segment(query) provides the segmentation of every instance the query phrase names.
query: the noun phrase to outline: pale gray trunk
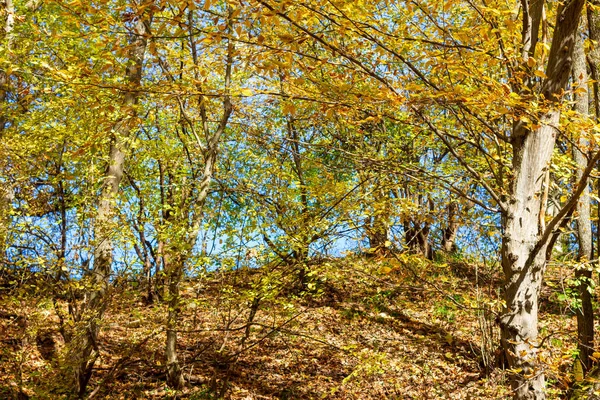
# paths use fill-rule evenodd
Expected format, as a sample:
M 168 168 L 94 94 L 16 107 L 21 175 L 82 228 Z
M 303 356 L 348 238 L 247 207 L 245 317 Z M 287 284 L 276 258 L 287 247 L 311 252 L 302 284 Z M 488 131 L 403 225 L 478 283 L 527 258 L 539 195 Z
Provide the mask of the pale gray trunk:
M 99 323 L 103 315 L 106 305 L 106 292 L 108 288 L 113 258 L 113 242 L 112 238 L 118 228 L 114 220 L 115 214 L 114 203 L 123 176 L 125 156 L 124 152 L 125 142 L 132 128 L 132 115 L 126 115 L 113 126 L 114 134 L 111 138 L 108 165 L 98 203 L 98 208 L 94 228 L 94 261 L 91 273 L 91 286 L 85 295 L 80 314 L 80 324 L 85 330 L 77 342 L 72 344 L 70 358 L 76 363 L 75 376 L 78 398 L 83 398 L 91 375 L 93 366 L 99 354 L 97 341 L 99 330 Z M 138 98 L 142 72 L 143 60 L 147 42 L 147 36 L 151 16 L 146 14 L 137 21 L 135 28 L 135 36 L 132 41 L 129 53 L 129 64 L 126 71 L 127 80 L 131 86 L 124 96 L 123 101 L 124 108 L 133 115 L 133 107 L 136 103 Z
M 196 241 L 202 219 L 202 210 L 208 196 L 210 186 L 213 176 L 217 159 L 218 149 L 218 141 L 225 127 L 224 123 L 222 130 L 218 129 L 213 138 L 210 142 L 212 147 L 207 150 L 206 161 L 204 168 L 204 175 L 199 186 L 199 193 L 196 199 L 195 210 L 189 209 L 191 213 L 195 214 L 193 224 L 188 231 L 188 237 L 180 239 L 184 242 L 183 249 L 178 249 L 178 254 L 166 253 L 163 267 L 167 275 L 168 282 L 167 287 L 168 311 L 166 327 L 167 333 L 165 348 L 167 383 L 172 389 L 180 389 L 185 383 L 177 353 L 177 332 L 180 309 L 180 293 L 179 289 L 185 266 L 184 255 L 189 253 Z M 228 103 L 226 107 L 227 119 L 231 113 L 231 107 Z M 181 223 L 187 219 L 187 214 L 181 219 L 172 223 L 176 224 Z M 177 246 L 176 239 L 172 246 Z M 173 258 L 176 262 L 171 261 Z
M 558 123 L 559 112 L 553 111 L 547 117 L 543 126 L 535 131 L 529 132 L 514 145 L 513 163 L 514 179 L 511 189 L 511 198 L 504 216 L 505 222 L 502 251 L 502 263 L 506 281 L 506 290 L 505 295 L 506 309 L 501 319 L 502 342 L 510 368 L 521 371 L 513 376 L 512 385 L 517 399 L 544 399 L 544 374 L 536 368 L 538 321 L 538 298 L 545 266 L 545 245 L 530 260 L 531 252 L 537 244 L 540 235 L 539 224 L 541 204 L 540 198 L 543 176 L 551 158 L 555 140 L 555 131 L 552 126 Z
M 12 208 L 12 203 L 14 199 L 14 193 L 11 187 L 7 185 L 7 186 L 0 188 L 0 264 L 5 260 L 8 242 L 9 229 L 11 220 L 10 216 L 10 212 Z
M 458 222 L 457 218 L 458 206 L 457 202 L 451 202 L 448 206 L 448 219 L 447 226 L 444 230 L 443 234 L 442 245 L 444 252 L 449 253 L 455 252 L 456 248 L 455 242 L 458 229 Z
M 13 34 L 15 19 L 15 10 L 14 5 L 12 0 L 4 0 L 5 7 L 4 8 L 6 15 L 5 28 L 4 26 L 5 36 L 5 43 L 8 50 L 11 50 L 13 46 Z
M 600 66 L 600 38 L 600 0 L 588 0 L 588 4 L 593 6 L 587 8 L 588 30 L 588 36 L 592 45 L 588 53 L 588 57 L 593 89 L 593 94 L 594 114 L 596 122 L 600 120 L 600 107 L 599 74 L 598 70 Z M 600 257 L 600 218 L 596 225 L 596 258 Z M 597 214 L 600 215 L 600 202 L 597 203 Z M 600 195 L 600 185 L 598 185 L 598 189 L 597 195 Z M 600 164 L 597 171 L 600 172 Z
M 512 170 L 512 180 L 503 215 L 504 230 L 502 244 L 502 262 L 506 286 L 505 296 L 506 308 L 500 320 L 502 334 L 501 338 L 507 360 L 512 372 L 510 379 L 515 399 L 544 399 L 545 378 L 542 370 L 537 364 L 538 326 L 538 299 L 546 263 L 547 232 L 543 230 L 542 200 L 542 190 L 545 173 L 550 164 L 554 147 L 560 113 L 556 107 L 539 116 L 538 127 L 531 130 L 521 121 L 514 123 L 512 138 L 513 151 Z M 558 96 L 566 87 L 570 73 L 578 23 L 584 0 L 569 0 L 558 8 L 555 29 L 546 71 L 546 78 L 542 85 L 542 95 L 553 103 L 559 101 Z M 523 38 L 524 52 L 524 62 L 534 52 L 537 39 L 538 25 L 542 15 L 536 4 L 543 2 L 536 0 L 531 4 L 524 0 L 522 4 L 525 14 Z M 539 15 L 528 15 L 537 11 Z
M 166 345 L 165 349 L 166 359 L 167 383 L 171 388 L 177 390 L 182 388 L 185 384 L 185 382 L 178 359 L 177 348 L 177 333 L 178 321 L 180 310 L 180 298 L 179 287 L 184 267 L 177 256 L 173 261 L 167 256 L 164 267 L 168 275 L 168 311 L 166 327 Z
M 6 255 L 7 243 L 7 239 L 10 221 L 10 211 L 12 207 L 13 195 L 13 189 L 3 181 L 3 186 L 0 190 L 0 263 L 3 262 Z M 6 16 L 4 26 L 4 36 L 3 41 L 7 49 L 10 50 L 13 42 L 12 35 L 14 26 L 15 12 L 14 6 L 12 0 L 5 0 L 3 10 Z M 8 75 L 4 70 L 0 70 L 0 102 L 4 103 L 6 101 L 9 88 L 9 79 Z M 0 115 L 0 142 L 2 139 L 2 133 L 8 121 L 5 115 Z
M 218 125 L 215 130 L 210 130 L 206 106 L 207 100 L 200 96 L 200 114 L 202 129 L 206 139 L 206 147 L 197 142 L 199 150 L 203 152 L 205 162 L 204 165 L 202 178 L 198 186 L 198 193 L 195 199 L 195 204 L 190 204 L 186 213 L 180 221 L 173 221 L 177 223 L 186 222 L 191 214 L 192 223 L 186 231 L 188 236 L 183 239 L 183 251 L 179 250 L 177 256 L 177 262 L 170 266 L 166 264 L 171 261 L 166 258 L 164 267 L 168 277 L 167 293 L 169 309 L 167 319 L 167 335 L 165 347 L 167 382 L 174 389 L 181 388 L 185 383 L 177 353 L 177 332 L 180 308 L 180 297 L 179 288 L 185 267 L 185 258 L 192 250 L 197 238 L 203 218 L 203 208 L 209 193 L 210 187 L 216 167 L 220 140 L 226 128 L 233 110 L 230 93 L 232 69 L 233 68 L 234 46 L 232 40 L 227 40 L 227 47 L 224 82 L 223 111 Z M 189 19 L 190 42 L 194 64 L 198 65 L 196 49 L 191 32 L 193 27 L 193 14 L 191 10 L 188 15 Z M 228 7 L 227 33 L 232 34 L 233 9 Z M 199 87 L 199 93 L 204 92 Z M 182 107 L 181 114 L 185 112 Z
M 293 255 L 298 267 L 299 282 L 302 287 L 305 285 L 306 266 L 304 265 L 309 253 L 309 248 L 312 235 L 309 235 L 310 215 L 309 211 L 308 192 L 304 178 L 304 172 L 302 156 L 300 149 L 298 133 L 295 126 L 293 117 L 288 116 L 286 123 L 287 127 L 287 132 L 290 143 L 293 163 L 292 169 L 298 179 L 300 186 L 300 199 L 302 207 L 300 216 L 298 219 L 298 226 L 295 231 L 294 244 Z
M 576 277 L 579 282 L 578 289 L 581 305 L 577 310 L 579 359 L 587 372 L 592 365 L 591 355 L 593 351 L 594 339 L 594 322 L 592 298 L 589 288 L 592 281 L 592 272 L 587 263 L 592 259 L 592 234 L 590 204 L 590 193 L 586 178 L 585 187 L 577 204 L 577 237 L 579 245 L 578 259 L 582 265 L 575 272 Z M 589 100 L 587 91 L 588 86 L 586 60 L 581 36 L 579 34 L 574 54 L 573 79 L 581 88 L 585 88 L 587 92 L 576 92 L 575 97 L 575 109 L 581 116 L 587 116 L 589 112 L 588 104 Z M 576 174 L 576 182 L 580 182 L 588 163 L 587 156 L 589 143 L 585 135 L 582 131 L 573 148 L 573 156 L 577 165 Z

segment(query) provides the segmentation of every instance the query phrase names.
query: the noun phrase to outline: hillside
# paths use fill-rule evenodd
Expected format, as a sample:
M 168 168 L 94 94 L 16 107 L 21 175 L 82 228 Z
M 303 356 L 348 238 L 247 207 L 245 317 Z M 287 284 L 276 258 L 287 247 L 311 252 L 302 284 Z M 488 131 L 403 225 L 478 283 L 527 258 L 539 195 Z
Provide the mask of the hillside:
M 488 267 L 471 265 L 465 262 L 431 263 L 416 257 L 402 255 L 391 259 L 349 257 L 340 259 L 321 260 L 310 268 L 310 280 L 304 291 L 291 289 L 290 271 L 280 266 L 207 273 L 204 277 L 186 280 L 182 285 L 183 305 L 179 336 L 180 358 L 187 386 L 176 393 L 165 386 L 164 353 L 166 307 L 164 303 L 144 304 L 143 293 L 131 280 L 115 282 L 98 344 L 101 353 L 90 384 L 91 398 L 114 399 L 213 399 L 217 398 L 240 399 L 497 399 L 507 397 L 506 371 L 498 367 L 496 357 L 499 351 L 498 331 L 494 315 L 500 309 L 496 289 L 500 274 Z M 0 398 L 58 399 L 66 397 L 56 369 L 57 360 L 64 355 L 57 314 L 49 297 L 42 294 L 44 286 L 20 284 L 2 289 L 0 300 Z M 575 324 L 566 304 L 559 296 L 568 276 L 564 269 L 552 265 L 549 285 L 543 291 L 541 336 L 547 336 L 541 354 L 550 382 L 549 398 L 560 398 L 570 382 Z

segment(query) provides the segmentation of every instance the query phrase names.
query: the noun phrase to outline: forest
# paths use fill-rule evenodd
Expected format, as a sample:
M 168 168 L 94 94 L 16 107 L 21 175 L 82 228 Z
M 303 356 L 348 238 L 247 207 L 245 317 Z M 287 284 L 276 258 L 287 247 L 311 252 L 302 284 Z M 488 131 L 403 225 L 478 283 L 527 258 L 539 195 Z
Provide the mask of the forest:
M 597 335 L 600 287 L 600 0 L 0 0 L 0 399 L 600 399 L 600 345 Z

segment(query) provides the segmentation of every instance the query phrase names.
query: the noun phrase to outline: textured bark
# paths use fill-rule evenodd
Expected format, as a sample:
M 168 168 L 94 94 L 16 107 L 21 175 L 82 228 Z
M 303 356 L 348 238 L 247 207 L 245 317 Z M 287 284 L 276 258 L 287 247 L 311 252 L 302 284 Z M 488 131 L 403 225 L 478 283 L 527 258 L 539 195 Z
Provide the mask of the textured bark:
M 458 229 L 458 222 L 457 218 L 458 206 L 457 202 L 453 202 L 448 205 L 448 218 L 447 227 L 444 229 L 442 241 L 442 246 L 443 250 L 447 253 L 453 253 L 456 249 L 455 242 Z
M 79 315 L 79 324 L 85 331 L 72 345 L 70 357 L 76 364 L 75 375 L 76 390 L 79 398 L 83 398 L 92 372 L 93 366 L 99 354 L 98 345 L 99 324 L 106 307 L 106 293 L 108 289 L 113 257 L 113 244 L 112 237 L 116 229 L 114 201 L 118 193 L 124 170 L 125 155 L 124 150 L 124 141 L 129 136 L 132 126 L 133 107 L 136 103 L 139 96 L 139 89 L 142 73 L 143 60 L 147 42 L 147 36 L 151 18 L 151 14 L 143 14 L 137 22 L 135 28 L 135 36 L 130 44 L 129 57 L 129 64 L 126 71 L 126 77 L 130 86 L 123 98 L 123 108 L 132 113 L 119 120 L 113 127 L 114 134 L 110 141 L 109 160 L 99 200 L 94 228 L 95 243 L 93 268 L 91 274 L 91 285 L 85 296 Z
M 202 170 L 202 177 L 197 186 L 197 194 L 190 191 L 188 196 L 182 202 L 181 211 L 175 215 L 169 212 L 165 218 L 168 225 L 175 227 L 174 231 L 168 232 L 171 236 L 165 240 L 163 251 L 165 252 L 163 267 L 168 277 L 167 294 L 169 310 L 166 323 L 167 335 L 165 344 L 167 383 L 174 389 L 180 389 L 185 383 L 177 353 L 177 331 L 180 309 L 180 298 L 179 287 L 185 268 L 185 263 L 195 244 L 203 219 L 204 207 L 215 172 L 221 138 L 224 133 L 233 110 L 230 92 L 234 53 L 234 46 L 232 41 L 228 39 L 224 76 L 224 84 L 223 109 L 221 117 L 215 130 L 210 128 L 206 106 L 207 102 L 205 98 L 200 97 L 200 114 L 202 129 L 206 142 L 205 146 L 199 146 L 203 151 L 204 164 Z M 193 28 L 193 12 L 189 11 L 190 46 L 195 66 L 198 60 L 192 32 Z M 228 9 L 227 33 L 232 34 L 233 8 Z M 168 204 L 172 203 L 174 198 L 172 193 L 165 195 Z M 176 232 L 185 232 L 184 237 L 178 236 Z M 198 86 L 198 92 L 203 93 L 202 88 Z M 180 112 L 185 115 L 185 110 L 181 107 Z M 194 130 L 190 123 L 189 129 Z M 196 188 L 196 182 L 191 184 Z M 177 229 L 183 226 L 187 229 Z
M 589 50 L 588 55 L 589 68 L 590 68 L 593 90 L 593 94 L 594 114 L 596 122 L 600 120 L 600 100 L 599 83 L 600 53 L 600 0 L 588 0 L 589 5 L 587 9 L 588 31 L 588 36 L 592 45 Z M 596 225 L 596 259 L 600 254 L 600 218 Z M 597 212 L 600 216 L 600 201 L 597 206 Z M 600 195 L 600 185 L 598 185 L 598 191 L 597 195 Z M 600 164 L 597 171 L 600 172 Z
M 300 218 L 292 236 L 297 236 L 294 238 L 295 245 L 293 251 L 293 257 L 298 266 L 298 273 L 300 286 L 304 287 L 306 280 L 306 269 L 304 265 L 309 255 L 309 248 L 311 241 L 311 236 L 308 228 L 310 225 L 311 216 L 309 212 L 310 207 L 308 199 L 308 191 L 304 176 L 305 174 L 300 146 L 300 140 L 293 117 L 288 116 L 286 123 L 287 133 L 293 161 L 293 165 L 292 169 L 296 176 L 300 185 L 300 199 L 302 207 Z M 282 84 L 282 93 L 284 93 Z
M 588 35 L 592 45 L 588 53 L 589 66 L 593 83 L 593 93 L 594 110 L 597 120 L 600 116 L 600 108 L 599 85 L 598 81 L 600 64 L 600 44 L 598 41 L 600 38 L 600 0 L 588 0 L 588 3 L 593 7 L 588 7 L 587 11 L 588 29 Z
M 546 263 L 546 251 L 549 235 L 540 225 L 541 198 L 544 175 L 550 163 L 554 147 L 560 111 L 550 103 L 550 110 L 538 116 L 538 127 L 531 130 L 520 120 L 514 124 L 511 138 L 513 147 L 512 176 L 508 199 L 503 213 L 504 231 L 502 245 L 502 262 L 506 287 L 505 296 L 506 308 L 500 319 L 501 339 L 509 366 L 513 370 L 510 379 L 515 399 L 544 399 L 545 378 L 542 370 L 537 367 L 538 299 Z M 585 0 L 570 0 L 559 6 L 546 72 L 547 77 L 542 83 L 542 95 L 552 103 L 560 100 L 559 96 L 566 87 L 572 66 L 572 57 L 579 19 Z M 528 12 L 537 12 L 536 4 L 523 0 L 524 18 L 523 46 L 524 63 L 535 50 L 535 42 L 539 28 L 535 23 L 539 24 L 542 16 L 533 15 L 527 20 Z M 526 21 L 533 21 L 529 26 Z
M 4 184 L 0 191 L 0 263 L 2 263 L 6 255 L 7 243 L 7 238 L 10 221 L 10 214 L 11 206 L 14 196 L 12 188 Z M 4 24 L 4 33 L 3 41 L 8 50 L 12 47 L 12 33 L 14 28 L 15 12 L 14 6 L 12 0 L 5 0 L 3 10 L 6 17 Z M 0 102 L 6 102 L 8 91 L 9 78 L 7 74 L 4 70 L 0 70 Z M 8 121 L 5 115 L 0 115 L 0 141 L 2 140 L 3 132 Z
M 14 199 L 14 193 L 10 187 L 2 187 L 0 190 L 0 264 L 3 262 L 6 256 L 8 233 L 9 235 L 9 228 L 11 219 L 10 216 L 10 211 L 12 207 L 12 203 Z
M 178 359 L 177 348 L 177 329 L 180 310 L 180 298 L 179 287 L 184 268 L 179 257 L 175 256 L 173 263 L 168 256 L 165 262 L 165 269 L 168 275 L 169 282 L 168 283 L 169 296 L 168 301 L 168 311 L 166 327 L 166 346 L 165 348 L 166 360 L 167 384 L 173 389 L 179 390 L 184 386 L 185 382 Z
M 588 288 L 592 281 L 592 273 L 591 268 L 587 268 L 587 264 L 592 258 L 592 234 L 590 204 L 590 193 L 587 178 L 585 187 L 577 204 L 577 237 L 579 246 L 578 260 L 586 266 L 579 268 L 575 271 L 576 278 L 579 282 L 578 291 L 581 305 L 576 311 L 578 327 L 578 340 L 579 358 L 586 372 L 593 366 L 590 357 L 593 351 L 594 337 L 594 322 L 592 297 Z M 581 88 L 587 89 L 587 70 L 582 38 L 579 34 L 574 54 L 573 81 L 578 83 Z M 585 132 L 582 132 L 573 149 L 573 156 L 577 166 L 575 177 L 577 182 L 582 180 L 583 172 L 588 165 L 587 156 L 589 143 L 585 136 Z M 583 116 L 587 116 L 589 112 L 587 92 L 583 93 L 579 92 L 575 94 L 575 110 Z
M 411 253 L 422 255 L 429 259 L 433 259 L 433 251 L 429 241 L 430 224 L 426 222 L 421 224 L 414 221 L 409 221 L 404 223 L 405 239 L 406 245 Z
M 511 190 L 511 201 L 505 214 L 505 233 L 503 237 L 502 264 L 506 279 L 506 311 L 501 319 L 502 341 L 510 368 L 522 370 L 514 375 L 511 383 L 517 399 L 543 399 L 544 375 L 535 369 L 538 313 L 538 297 L 545 265 L 545 246 L 531 259 L 531 250 L 536 246 L 540 232 L 538 223 L 541 203 L 537 194 L 542 190 L 542 177 L 551 157 L 554 145 L 555 133 L 552 127 L 545 125 L 541 128 L 528 134 L 514 147 L 513 164 L 515 177 Z M 550 112 L 545 124 L 554 124 L 558 122 L 558 112 Z
M 415 254 L 420 254 L 429 259 L 433 259 L 433 249 L 430 243 L 429 236 L 431 230 L 431 226 L 430 222 L 422 222 L 416 219 L 407 218 L 404 223 L 405 240 L 408 250 Z M 427 200 L 420 194 L 416 200 L 416 201 L 422 209 L 428 208 L 429 212 L 433 212 L 434 208 L 434 204 L 431 199 Z

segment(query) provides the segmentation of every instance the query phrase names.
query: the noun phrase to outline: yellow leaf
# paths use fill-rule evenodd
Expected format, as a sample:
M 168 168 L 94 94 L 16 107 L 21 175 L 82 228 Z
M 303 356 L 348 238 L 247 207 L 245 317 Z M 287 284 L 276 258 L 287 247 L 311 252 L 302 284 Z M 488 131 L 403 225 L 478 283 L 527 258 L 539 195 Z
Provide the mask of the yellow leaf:
M 535 70 L 537 71 L 534 71 L 534 75 L 539 77 L 542 78 L 546 78 L 546 74 L 543 71 L 539 70 Z
M 279 38 L 285 43 L 289 43 L 293 41 L 294 41 L 294 36 L 293 36 L 289 34 L 283 33 L 279 35 Z
M 294 104 L 290 103 L 287 103 L 283 105 L 283 112 L 286 114 L 294 115 L 296 112 L 296 108 Z
M 380 271 L 382 274 L 386 274 L 386 275 L 390 273 L 392 270 L 393 269 L 387 266 L 385 266 L 381 268 Z
M 247 88 L 243 89 L 242 89 L 240 93 L 241 93 L 242 96 L 252 96 L 253 94 L 252 90 Z
M 579 359 L 576 359 L 573 366 L 573 374 L 576 382 L 582 382 L 584 378 L 583 367 Z
M 454 337 L 450 334 L 446 334 L 445 339 L 448 344 L 452 345 L 453 341 L 454 341 Z

